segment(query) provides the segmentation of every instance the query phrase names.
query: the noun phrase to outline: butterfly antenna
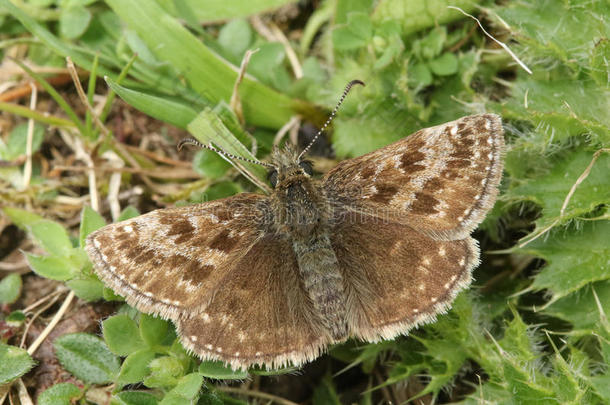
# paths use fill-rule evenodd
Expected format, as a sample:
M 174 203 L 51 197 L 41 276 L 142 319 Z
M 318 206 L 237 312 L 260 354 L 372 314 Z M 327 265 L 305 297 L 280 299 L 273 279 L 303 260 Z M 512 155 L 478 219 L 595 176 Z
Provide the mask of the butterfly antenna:
M 306 154 L 319 137 L 325 130 L 334 118 L 338 110 L 342 104 L 352 87 L 357 84 L 365 86 L 365 83 L 359 80 L 352 80 L 346 86 L 340 99 L 327 120 L 312 140 L 298 156 L 298 160 L 300 160 L 302 156 Z
M 201 148 L 210 150 L 215 152 L 230 159 L 235 159 L 243 161 L 250 163 L 272 168 L 276 167 L 268 163 L 246 158 L 229 153 L 221 149 L 215 147 L 210 144 L 206 145 L 193 138 L 185 138 L 180 141 L 177 145 L 177 149 L 180 151 L 186 144 L 194 145 Z

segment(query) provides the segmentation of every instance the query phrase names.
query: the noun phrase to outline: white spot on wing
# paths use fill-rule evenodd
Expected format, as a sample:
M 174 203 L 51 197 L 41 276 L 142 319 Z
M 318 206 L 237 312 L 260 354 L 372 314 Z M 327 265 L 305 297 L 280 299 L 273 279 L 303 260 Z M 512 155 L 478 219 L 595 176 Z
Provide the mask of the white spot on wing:
M 129 233 L 133 232 L 133 230 L 132 226 L 128 225 L 124 226 L 123 229 L 124 231 Z

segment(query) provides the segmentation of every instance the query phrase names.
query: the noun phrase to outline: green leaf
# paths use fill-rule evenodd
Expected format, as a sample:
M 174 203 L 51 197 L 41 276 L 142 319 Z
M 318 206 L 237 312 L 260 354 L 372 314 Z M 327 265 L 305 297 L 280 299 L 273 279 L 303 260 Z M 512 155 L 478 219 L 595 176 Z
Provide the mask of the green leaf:
M 184 129 L 197 115 L 196 110 L 180 101 L 171 99 L 166 96 L 163 97 L 127 88 L 118 84 L 107 76 L 105 79 L 109 87 L 119 95 L 122 99 L 135 108 L 143 112 L 152 117 Z
M 155 396 L 148 392 L 140 391 L 123 391 L 115 395 L 114 399 L 117 400 L 119 405 L 157 405 L 158 402 Z
M 148 377 L 145 378 L 143 382 L 146 386 L 151 388 L 162 387 L 171 387 L 176 385 L 181 377 L 183 376 L 185 371 L 183 365 L 180 360 L 174 357 L 166 356 L 154 359 L 150 362 L 149 366 L 151 373 Z
M 113 316 L 103 321 L 102 324 L 103 335 L 109 349 L 115 354 L 122 356 L 126 356 L 142 348 L 144 343 L 140 337 L 138 327 L 135 321 L 125 314 Z
M 17 273 L 10 273 L 1 280 L 0 281 L 0 303 L 5 304 L 10 304 L 16 301 L 19 297 L 21 293 L 22 283 L 21 276 Z
M 409 80 L 415 82 L 414 84 L 417 86 L 427 86 L 432 84 L 433 78 L 430 70 L 426 64 L 422 63 L 416 63 L 409 71 Z
M 241 57 L 251 44 L 253 34 L 249 24 L 246 20 L 240 19 L 236 19 L 230 21 L 220 29 L 218 37 L 218 42 L 227 54 L 232 55 L 239 63 Z
M 205 109 L 188 125 L 188 129 L 191 134 L 201 142 L 205 144 L 212 142 L 226 152 L 249 159 L 256 159 L 250 152 L 233 134 L 213 111 L 209 109 Z M 258 179 L 266 184 L 266 171 L 264 167 L 256 164 L 240 161 L 239 165 L 246 167 L 250 173 L 254 173 Z
M 150 373 L 149 365 L 155 357 L 155 352 L 148 349 L 143 349 L 131 353 L 127 356 L 122 365 L 118 378 L 118 383 L 123 385 L 130 384 L 134 384 L 143 381 Z
M 21 156 L 26 155 L 27 134 L 28 128 L 28 124 L 20 124 L 13 128 L 9 135 L 6 145 L 3 145 L 0 140 L 0 158 L 4 160 L 11 161 Z M 37 123 L 34 126 L 32 142 L 32 152 L 36 152 L 40 147 L 44 138 L 44 127 Z
M 74 404 L 76 400 L 82 396 L 82 392 L 78 387 L 71 383 L 58 383 L 45 390 L 38 398 L 38 405 L 70 405 Z
M 16 208 L 10 207 L 4 207 L 3 210 L 4 212 L 10 219 L 15 225 L 24 230 L 27 230 L 29 226 L 44 219 L 42 217 L 28 211 Z
M 202 23 L 206 22 L 221 21 L 237 18 L 243 18 L 248 16 L 265 12 L 269 12 L 286 4 L 292 3 L 296 0 L 250 0 L 246 2 L 229 2 L 225 0 L 206 0 L 204 3 L 199 0 L 182 0 L 180 5 L 191 11 L 196 19 Z M 165 7 L 176 6 L 175 2 L 166 2 Z
M 531 288 L 535 290 L 547 289 L 552 295 L 552 302 L 573 292 L 592 282 L 610 279 L 610 244 L 608 243 L 610 235 L 610 221 L 592 221 L 584 223 L 582 229 L 564 233 L 564 231 L 558 230 L 552 233 L 547 239 L 539 238 L 525 247 L 522 251 L 544 258 L 548 263 L 536 276 Z
M 108 0 L 107 2 L 129 27 L 135 30 L 153 52 L 158 59 L 166 61 L 177 71 L 202 98 L 208 106 L 215 105 L 220 101 L 230 99 L 237 74 L 236 70 L 209 49 L 176 20 L 170 17 L 157 3 L 144 0 L 133 0 L 128 3 L 120 0 Z M 295 113 L 294 108 L 301 104 L 251 79 L 246 76 L 240 85 L 241 101 L 246 120 L 253 125 L 275 128 L 281 127 Z
M 93 335 L 82 333 L 65 334 L 54 340 L 54 345 L 57 357 L 64 368 L 80 379 L 86 382 L 96 384 L 105 384 L 113 381 L 117 377 L 119 370 L 119 362 L 117 357 L 109 351 L 103 340 Z
M 0 364 L 3 364 L 0 368 L 0 386 L 23 375 L 29 371 L 34 365 L 34 361 L 27 352 L 26 350 L 0 342 Z
M 79 273 L 79 268 L 75 266 L 75 263 L 67 258 L 55 256 L 40 256 L 28 252 L 24 252 L 30 268 L 39 276 L 53 280 L 64 281 L 71 279 Z
M 593 292 L 594 289 L 605 313 L 610 315 L 610 280 L 605 280 L 590 285 L 562 298 L 556 300 L 549 306 L 544 309 L 544 313 L 553 316 L 563 319 L 571 323 L 573 327 L 572 333 L 578 336 L 589 334 L 599 329 L 601 316 Z
M 216 153 L 210 150 L 202 149 L 195 154 L 193 161 L 193 169 L 202 176 L 211 179 L 216 179 L 224 175 L 231 166 L 228 162 Z
M 59 20 L 59 28 L 61 35 L 69 39 L 75 39 L 81 36 L 86 30 L 92 18 L 91 12 L 87 8 L 80 6 L 74 6 L 72 7 L 63 8 Z
M 106 225 L 106 223 L 103 217 L 89 206 L 85 206 L 83 210 L 81 215 L 80 234 L 79 238 L 81 247 L 85 247 L 85 238 L 92 232 Z
M 103 295 L 104 286 L 102 282 L 93 275 L 89 276 L 84 275 L 79 278 L 75 278 L 70 280 L 66 282 L 67 286 L 73 290 L 76 296 L 86 301 L 93 301 L 101 299 Z
M 379 3 L 373 14 L 373 21 L 378 23 L 383 21 L 394 20 L 398 21 L 401 25 L 405 36 L 411 33 L 419 31 L 426 28 L 465 18 L 467 18 L 458 11 L 446 8 L 452 6 L 458 7 L 468 12 L 472 12 L 480 1 L 472 0 L 429 0 L 425 1 L 415 0 L 387 0 Z
M 456 56 L 452 53 L 447 52 L 439 57 L 429 62 L 428 64 L 433 73 L 439 76 L 446 76 L 455 74 L 458 70 L 458 60 Z
M 175 337 L 174 331 L 169 321 L 164 320 L 156 316 L 145 314 L 140 315 L 139 333 L 145 343 L 150 347 L 171 345 Z
M 537 231 L 559 219 L 559 224 L 590 212 L 600 205 L 610 201 L 610 178 L 607 174 L 610 170 L 610 154 L 601 154 L 595 163 L 586 179 L 580 183 L 573 193 L 562 217 L 560 218 L 561 209 L 566 198 L 572 187 L 583 173 L 592 160 L 594 154 L 586 150 L 577 149 L 559 161 L 555 162 L 548 173 L 543 172 L 531 179 L 520 179 L 520 184 L 507 191 L 507 197 L 517 200 L 528 200 L 534 202 L 542 207 L 542 216 L 536 221 Z M 507 166 L 517 164 L 508 160 L 521 158 L 517 155 L 507 159 Z
M 60 224 L 49 220 L 41 220 L 30 225 L 29 229 L 37 243 L 47 252 L 55 256 L 66 257 L 71 255 L 73 248 L 72 244 L 66 231 Z
M 26 320 L 26 316 L 25 315 L 22 311 L 18 310 L 12 312 L 6 317 L 6 321 L 9 326 L 14 327 L 18 327 L 22 325 Z
M 365 46 L 371 41 L 373 32 L 373 26 L 370 18 L 367 13 L 357 12 L 348 13 L 348 20 L 345 26 L 339 27 L 333 30 L 332 34 L 333 44 L 336 50 L 344 51 L 356 49 Z
M 117 223 L 128 219 L 134 218 L 140 215 L 139 211 L 134 207 L 130 205 L 130 206 L 125 207 L 117 219 Z
M 218 361 L 203 361 L 200 365 L 198 370 L 203 376 L 208 378 L 221 380 L 228 379 L 228 380 L 235 379 L 245 379 L 248 377 L 248 373 L 244 371 L 234 371 L 229 367 L 225 366 L 222 362 Z
M 178 403 L 184 403 L 184 401 L 193 401 L 198 395 L 203 383 L 203 377 L 197 373 L 192 373 L 186 375 L 180 379 L 178 383 L 160 403 L 164 405 Z M 176 402 L 176 400 L 183 400 L 180 402 Z
M 312 403 L 314 405 L 342 405 L 338 395 L 332 379 L 330 375 L 326 375 L 315 389 L 313 394 Z
M 590 75 L 596 82 L 602 88 L 610 86 L 610 64 L 608 61 L 610 57 L 610 39 L 606 38 L 602 38 L 596 43 L 591 55 L 590 62 Z

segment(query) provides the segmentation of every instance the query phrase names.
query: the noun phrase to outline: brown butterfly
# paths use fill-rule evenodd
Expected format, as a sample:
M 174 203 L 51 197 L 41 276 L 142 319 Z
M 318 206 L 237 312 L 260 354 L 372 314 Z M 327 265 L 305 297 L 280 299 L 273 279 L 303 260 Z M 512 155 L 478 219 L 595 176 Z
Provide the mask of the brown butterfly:
M 202 204 L 159 210 L 102 228 L 87 237 L 87 251 L 100 278 L 140 311 L 159 315 L 175 322 L 183 345 L 203 359 L 221 360 L 238 369 L 258 364 L 274 368 L 291 364 L 298 366 L 319 356 L 328 345 L 354 338 L 372 342 L 395 337 L 446 312 L 457 293 L 471 282 L 471 271 L 479 264 L 479 248 L 470 234 L 493 205 L 501 177 L 504 142 L 500 117 L 491 113 L 464 117 L 452 122 L 419 131 L 399 141 L 358 158 L 343 161 L 319 180 L 312 177 L 312 163 L 302 158 L 309 146 L 300 155 L 290 145 L 273 151 L 269 179 L 274 191 L 268 196 L 246 193 Z M 350 83 L 325 126 L 329 123 L 350 88 L 358 80 Z

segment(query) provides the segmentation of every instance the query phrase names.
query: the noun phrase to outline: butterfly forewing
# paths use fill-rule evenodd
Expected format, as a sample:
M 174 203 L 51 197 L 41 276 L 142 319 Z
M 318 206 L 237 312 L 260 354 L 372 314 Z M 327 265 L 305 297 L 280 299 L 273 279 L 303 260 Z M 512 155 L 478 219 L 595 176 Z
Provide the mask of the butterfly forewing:
M 334 207 L 340 207 L 339 215 L 345 208 L 409 225 L 437 239 L 451 240 L 465 238 L 481 221 L 495 200 L 498 184 L 502 173 L 503 133 L 500 118 L 492 113 L 465 117 L 436 127 L 423 129 L 395 143 L 360 157 L 342 162 L 324 176 L 324 186 Z
M 416 325 L 434 320 L 437 314 L 445 311 L 458 292 L 470 283 L 472 270 L 478 263 L 478 249 L 474 240 L 469 237 L 462 240 L 448 241 L 438 241 L 418 232 L 406 225 L 380 222 L 379 218 L 371 216 L 356 216 L 352 215 L 344 217 L 333 234 L 332 241 L 346 283 L 350 316 L 350 328 L 353 335 L 367 341 L 376 341 L 382 338 L 388 339 L 407 332 Z M 363 295 L 357 285 L 367 285 L 367 294 Z
M 152 312 L 173 319 L 186 311 L 205 305 L 220 282 L 263 233 L 256 215 L 263 215 L 266 198 L 255 194 L 242 194 L 234 197 L 202 204 L 159 210 L 125 221 L 107 226 L 89 235 L 86 248 L 100 278 L 120 294 L 126 297 L 128 303 L 145 312 Z

